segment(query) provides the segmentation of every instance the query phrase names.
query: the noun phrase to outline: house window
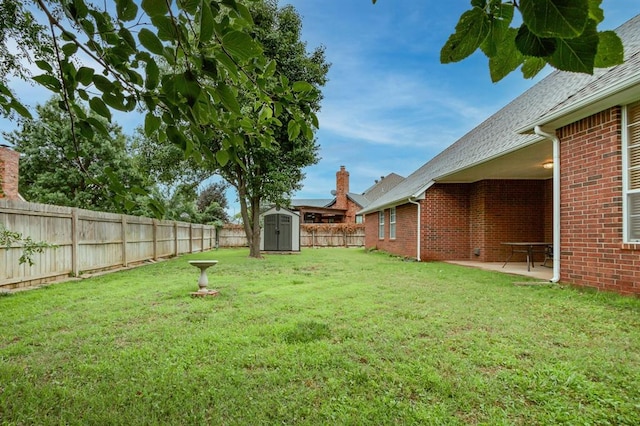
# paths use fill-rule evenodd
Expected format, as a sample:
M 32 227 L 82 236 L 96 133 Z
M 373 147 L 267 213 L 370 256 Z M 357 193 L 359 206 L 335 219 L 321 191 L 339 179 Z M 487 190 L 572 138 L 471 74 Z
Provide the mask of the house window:
M 624 175 L 625 191 L 625 240 L 631 242 L 640 242 L 640 102 L 633 104 L 626 107 L 626 132 L 624 132 L 623 142 L 625 146 L 625 177 Z
M 390 210 L 389 231 L 390 235 L 390 239 L 395 239 L 396 237 L 396 208 L 392 207 Z
M 364 219 L 362 215 L 356 215 L 355 218 L 355 222 L 356 224 L 360 224 L 364 223 Z
M 385 215 L 384 211 L 380 211 L 379 214 L 379 239 L 384 239 L 385 233 Z

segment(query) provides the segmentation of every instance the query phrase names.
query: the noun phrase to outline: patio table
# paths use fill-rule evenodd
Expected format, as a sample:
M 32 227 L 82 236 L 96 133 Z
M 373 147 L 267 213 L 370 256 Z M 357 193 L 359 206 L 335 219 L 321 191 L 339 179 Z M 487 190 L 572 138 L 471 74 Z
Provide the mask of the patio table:
M 530 268 L 535 266 L 533 262 L 533 253 L 540 252 L 544 253 L 544 247 L 552 245 L 552 243 L 546 242 L 503 242 L 500 244 L 510 246 L 511 252 L 502 267 L 504 268 L 516 252 L 517 253 L 526 253 L 527 257 L 527 271 L 530 271 Z M 538 250 L 534 250 L 538 247 L 543 247 L 542 251 Z

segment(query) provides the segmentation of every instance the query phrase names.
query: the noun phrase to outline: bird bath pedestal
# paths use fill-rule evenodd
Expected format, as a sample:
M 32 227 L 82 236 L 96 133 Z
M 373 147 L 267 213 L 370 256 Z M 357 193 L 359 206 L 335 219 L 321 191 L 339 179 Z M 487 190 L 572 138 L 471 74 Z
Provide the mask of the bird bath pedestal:
M 193 261 L 189 261 L 190 264 L 200 269 L 200 276 L 198 282 L 199 291 L 190 293 L 193 297 L 216 296 L 220 293 L 216 290 L 207 290 L 208 278 L 206 272 L 208 268 L 217 264 L 219 262 L 216 260 L 195 260 Z

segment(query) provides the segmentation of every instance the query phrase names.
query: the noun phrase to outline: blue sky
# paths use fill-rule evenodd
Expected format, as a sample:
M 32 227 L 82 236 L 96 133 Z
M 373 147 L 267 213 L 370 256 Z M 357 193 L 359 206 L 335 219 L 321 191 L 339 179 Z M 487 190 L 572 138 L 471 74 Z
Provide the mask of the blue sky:
M 350 173 L 350 191 L 358 193 L 363 192 L 381 176 L 392 172 L 407 176 L 538 81 L 547 71 L 534 80 L 525 80 L 518 70 L 497 84 L 491 83 L 486 56 L 476 54 L 460 63 L 443 65 L 439 61 L 440 48 L 452 32 L 461 14 L 469 8 L 469 1 L 379 0 L 375 6 L 368 0 L 281 0 L 280 5 L 292 4 L 303 18 L 303 37 L 309 49 L 321 45 L 325 46 L 327 60 L 332 64 L 327 85 L 323 89 L 324 99 L 319 117 L 320 129 L 317 134 L 322 159 L 318 164 L 305 169 L 306 176 L 303 189 L 296 194 L 296 198 L 331 198 L 330 192 L 335 186 L 335 172 L 344 164 Z M 606 19 L 602 29 L 613 29 L 640 12 L 640 0 L 603 0 Z
M 469 0 L 379 0 L 375 6 L 368 0 L 280 0 L 280 5 L 292 4 L 303 18 L 303 38 L 310 50 L 322 44 L 325 48 L 327 61 L 332 64 L 327 85 L 323 89 L 324 98 L 319 116 L 320 128 L 317 134 L 321 159 L 318 164 L 305 169 L 304 189 L 295 194 L 295 198 L 331 198 L 330 191 L 335 188 L 335 173 L 343 164 L 350 173 L 350 191 L 361 193 L 382 176 L 392 172 L 407 176 L 538 81 L 546 72 L 535 80 L 524 80 L 518 70 L 496 84 L 491 83 L 486 58 L 478 53 L 457 64 L 442 65 L 439 61 L 439 50 L 453 30 L 460 15 L 469 8 Z M 605 20 L 601 29 L 613 29 L 640 12 L 640 0 L 604 0 Z M 43 89 L 22 84 L 17 91 L 24 102 L 31 106 L 43 101 Z M 129 135 L 142 118 L 138 113 L 116 114 L 116 119 Z M 230 193 L 231 215 L 239 211 L 234 194 Z M 0 118 L 0 130 L 12 130 L 13 124 Z

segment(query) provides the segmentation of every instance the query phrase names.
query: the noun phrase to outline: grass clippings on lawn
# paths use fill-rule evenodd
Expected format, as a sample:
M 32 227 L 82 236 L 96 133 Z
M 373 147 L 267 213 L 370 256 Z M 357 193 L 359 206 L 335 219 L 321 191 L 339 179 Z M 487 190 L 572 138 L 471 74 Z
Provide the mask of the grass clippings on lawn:
M 513 276 L 439 263 L 414 263 L 358 249 L 306 249 L 298 256 L 268 256 L 263 260 L 247 259 L 247 250 L 224 250 L 198 254 L 103 276 L 0 297 L 0 424 L 176 424 L 265 424 L 541 424 L 640 424 L 640 303 L 638 299 L 557 287 L 513 286 Z M 216 298 L 191 298 L 190 292 L 197 290 L 198 271 L 187 263 L 188 259 L 218 259 L 220 264 L 208 270 L 209 288 L 221 291 Z

